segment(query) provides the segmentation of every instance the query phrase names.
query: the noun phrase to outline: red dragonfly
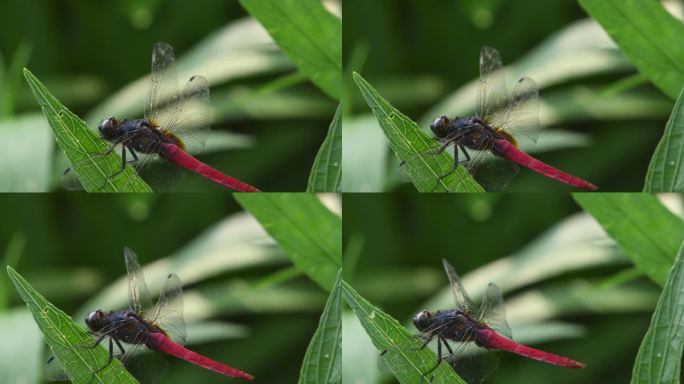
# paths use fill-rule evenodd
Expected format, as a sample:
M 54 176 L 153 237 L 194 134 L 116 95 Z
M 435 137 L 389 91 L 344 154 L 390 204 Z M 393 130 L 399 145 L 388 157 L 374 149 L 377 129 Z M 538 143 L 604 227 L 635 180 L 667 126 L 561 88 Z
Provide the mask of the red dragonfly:
M 482 47 L 480 54 L 480 82 L 477 101 L 477 116 L 451 119 L 445 116 L 440 116 L 433 121 L 430 127 L 440 145 L 435 152 L 441 153 L 453 144 L 454 163 L 450 171 L 439 178 L 444 178 L 455 171 L 459 164 L 463 164 L 486 189 L 491 190 L 503 188 L 518 171 L 516 164 L 568 185 L 587 190 L 598 190 L 597 186 L 555 168 L 536 159 L 519 149 L 519 144 L 534 145 L 539 130 L 538 113 L 538 88 L 535 82 L 528 77 L 520 78 L 508 99 L 505 76 L 499 52 L 492 47 Z M 459 160 L 459 150 L 463 153 L 464 158 Z M 469 151 L 475 152 L 472 158 Z
M 133 357 L 141 361 L 138 355 L 143 347 L 184 360 L 190 363 L 229 377 L 253 381 L 253 376 L 240 370 L 201 355 L 182 346 L 185 341 L 185 324 L 183 319 L 182 286 L 179 277 L 173 273 L 168 276 L 158 301 L 154 307 L 135 253 L 126 247 L 124 253 L 128 277 L 129 308 L 125 310 L 105 312 L 99 309 L 88 314 L 84 322 L 96 337 L 95 342 L 86 348 L 94 348 L 107 338 L 109 354 L 107 363 L 93 372 L 93 376 L 110 365 L 115 357 L 127 363 Z M 65 379 L 60 367 L 48 367 L 48 376 L 53 379 Z M 148 359 L 142 367 L 151 370 Z M 149 372 L 153 375 L 159 375 L 161 372 Z M 118 354 L 114 354 L 114 345 L 118 350 Z M 54 374 L 54 369 L 59 369 L 58 374 Z
M 209 129 L 209 88 L 207 80 L 201 76 L 192 76 L 179 94 L 175 65 L 175 55 L 172 47 L 166 43 L 160 42 L 153 45 L 151 79 L 143 119 L 129 120 L 119 120 L 114 117 L 105 118 L 98 126 L 101 137 L 112 144 L 105 155 L 120 147 L 122 162 L 120 169 L 107 177 L 107 183 L 125 170 L 125 166 L 129 163 L 140 169 L 154 157 L 159 157 L 236 191 L 247 192 L 259 192 L 257 188 L 229 176 L 199 161 L 189 154 L 200 152 L 204 146 Z M 166 184 L 177 182 L 182 175 L 175 174 L 170 177 L 176 180 L 165 180 Z M 127 160 L 128 153 L 133 159 Z
M 433 368 L 423 374 L 424 377 L 434 371 L 443 360 L 451 365 L 459 375 L 470 383 L 481 383 L 498 365 L 498 358 L 484 350 L 499 349 L 531 359 L 568 368 L 585 368 L 584 364 L 571 359 L 536 349 L 513 341 L 510 328 L 505 318 L 502 296 L 497 286 L 490 282 L 481 306 L 477 307 L 469 297 L 453 267 L 444 259 L 443 265 L 449 279 L 456 306 L 452 309 L 437 312 L 421 311 L 413 318 L 413 324 L 421 333 L 420 338 L 423 342 L 417 349 L 424 349 L 432 340 L 437 339 L 438 360 Z M 442 345 L 446 349 L 447 353 L 443 352 Z M 453 348 L 450 342 L 454 343 Z

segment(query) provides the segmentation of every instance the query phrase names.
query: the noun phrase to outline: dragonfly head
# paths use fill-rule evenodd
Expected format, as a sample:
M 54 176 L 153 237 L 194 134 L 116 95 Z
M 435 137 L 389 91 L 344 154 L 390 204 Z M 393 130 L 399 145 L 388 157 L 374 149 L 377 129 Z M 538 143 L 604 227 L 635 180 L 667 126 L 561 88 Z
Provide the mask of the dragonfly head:
M 434 120 L 431 124 L 430 127 L 433 133 L 438 137 L 444 137 L 448 135 L 448 130 L 450 122 L 450 119 L 443 115 Z
M 116 137 L 117 130 L 121 122 L 112 116 L 105 119 L 98 125 L 98 129 L 103 138 L 107 139 L 111 139 Z
M 86 317 L 85 322 L 90 329 L 94 331 L 99 331 L 104 325 L 103 323 L 107 315 L 99 309 L 89 313 Z
M 433 315 L 430 311 L 422 310 L 413 318 L 413 323 L 416 328 L 420 331 L 426 331 L 432 324 Z

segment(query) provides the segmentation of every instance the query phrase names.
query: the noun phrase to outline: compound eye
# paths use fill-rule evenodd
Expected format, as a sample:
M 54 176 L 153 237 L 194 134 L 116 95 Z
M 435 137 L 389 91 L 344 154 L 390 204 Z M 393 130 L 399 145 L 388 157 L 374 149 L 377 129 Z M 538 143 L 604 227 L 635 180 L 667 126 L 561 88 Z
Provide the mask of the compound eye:
M 100 131 L 101 132 L 106 131 L 111 129 L 114 123 L 114 117 L 110 117 L 105 119 L 98 125 L 99 132 Z
M 426 329 L 427 328 L 432 317 L 431 313 L 425 310 L 424 310 L 422 311 L 421 311 L 414 317 L 413 322 L 417 329 L 422 330 Z

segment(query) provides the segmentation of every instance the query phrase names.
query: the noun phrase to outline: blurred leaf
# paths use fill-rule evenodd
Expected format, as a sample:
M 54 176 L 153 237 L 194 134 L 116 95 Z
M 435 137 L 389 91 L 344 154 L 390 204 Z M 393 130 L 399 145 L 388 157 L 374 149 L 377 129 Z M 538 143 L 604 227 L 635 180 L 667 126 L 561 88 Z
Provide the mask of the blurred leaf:
M 332 289 L 338 269 L 341 267 L 341 246 L 342 227 L 341 218 L 330 211 L 312 194 L 298 194 L 273 193 L 256 195 L 240 194 L 234 194 L 235 199 L 260 222 L 264 229 L 274 238 L 296 266 L 306 273 L 311 279 L 328 291 Z
M 343 335 L 342 352 L 342 375 L 344 383 L 378 383 L 378 377 L 380 373 L 378 369 L 378 352 L 370 342 L 369 338 L 360 322 L 359 318 L 351 311 L 346 310 L 342 314 L 342 331 Z
M 332 98 L 339 100 L 341 95 L 342 47 L 342 25 L 341 20 L 329 13 L 323 6 L 321 0 L 239 0 L 243 7 L 262 24 L 280 47 L 297 66 L 303 74 Z
M 11 145 L 4 145 L 0 154 L 0 192 L 45 192 L 49 190 L 52 161 L 51 155 L 54 144 L 50 128 L 42 113 L 32 113 L 18 116 L 11 119 L 0 120 L 0 143 L 11 143 Z
M 671 97 L 676 98 L 684 82 L 684 48 L 679 41 L 684 34 L 684 25 L 665 10 L 659 2 L 635 0 L 580 0 L 579 2 L 586 12 L 599 22 L 618 45 L 633 64 L 660 89 Z
M 14 232 L 7 242 L 6 248 L 0 264 L 3 267 L 11 266 L 17 268 L 20 260 L 23 256 L 26 245 L 26 235 L 22 232 Z M 4 275 L 0 275 L 0 313 L 8 309 L 11 296 L 11 286 L 9 281 Z
M 3 69 L 2 57 L 0 57 L 0 117 L 6 118 L 12 116 L 15 110 L 21 81 L 22 68 L 26 66 L 32 51 L 32 44 L 26 40 L 22 40 L 19 44 L 15 51 L 9 66 Z
M 50 303 L 36 291 L 12 268 L 8 267 L 7 272 L 23 300 L 27 305 L 44 336 L 45 340 L 74 383 L 89 383 L 93 382 L 106 383 L 138 383 L 124 368 L 120 361 L 115 359 L 105 368 L 93 376 L 93 372 L 106 365 L 109 355 L 105 348 L 100 345 L 94 348 L 83 348 L 93 343 L 92 337 L 83 329 L 76 324 L 70 317 Z
M 342 341 L 341 304 L 341 268 L 338 272 L 337 279 L 328 299 L 325 307 L 320 319 L 318 327 L 309 344 L 301 369 L 299 380 L 299 384 L 310 383 L 314 384 L 321 383 L 340 383 L 342 379 L 341 372 L 341 345 Z
M 267 92 L 247 86 L 235 86 L 225 90 L 221 87 L 215 93 L 212 89 L 211 101 L 212 107 L 212 117 L 215 121 L 233 121 L 248 120 L 260 121 L 309 118 L 307 119 L 328 119 L 335 106 L 330 99 L 321 97 L 319 93 L 299 90 L 281 90 L 275 93 Z
M 684 103 L 684 87 L 683 87 L 670 116 L 665 128 L 665 131 L 654 153 L 650 163 L 644 186 L 644 192 L 680 192 L 684 191 L 684 166 L 683 161 L 684 153 L 684 110 L 682 106 Z
M 684 222 L 665 207 L 654 195 L 632 193 L 592 194 L 574 193 L 573 196 L 580 206 L 595 218 L 640 270 L 661 286 L 664 284 L 676 253 L 684 237 Z
M 341 175 L 342 147 L 341 108 L 340 102 L 329 128 L 328 133 L 315 159 L 309 178 L 309 183 L 307 188 L 307 192 L 338 192 L 340 188 Z
M 500 258 L 462 276 L 463 285 L 474 301 L 481 298 L 489 282 L 497 284 L 504 293 L 565 274 L 593 268 L 618 265 L 627 261 L 613 247 L 606 244 L 606 237 L 597 223 L 587 214 L 577 214 L 569 217 L 537 237 L 523 248 L 511 255 Z M 442 275 L 444 289 L 421 307 L 426 308 L 447 308 L 453 306 L 453 297 L 446 280 L 446 276 Z M 457 259 L 453 259 L 458 269 Z
M 176 273 L 185 286 L 231 271 L 263 264 L 284 261 L 279 250 L 275 247 L 259 224 L 250 215 L 240 213 L 228 217 L 199 235 L 173 254 L 148 264 L 143 262 L 148 256 L 139 254 L 143 267 L 142 271 L 149 290 L 153 296 L 159 293 L 169 273 Z M 107 256 L 121 259 L 120 278 L 96 295 L 81 305 L 74 317 L 83 318 L 94 308 L 104 308 L 115 309 L 124 308 L 128 305 L 127 298 L 128 279 L 125 273 L 122 250 L 115 250 Z M 207 315 L 206 307 L 205 311 L 194 314 L 187 312 L 186 320 L 200 313 Z M 185 294 L 186 305 L 191 301 L 190 295 Z
M 417 126 L 417 124 L 402 114 L 379 95 L 376 90 L 357 73 L 353 73 L 353 77 L 360 91 L 379 122 L 392 149 L 400 160 L 406 161 L 405 167 L 409 176 L 419 192 L 478 192 L 485 191 L 472 178 L 464 167 L 458 167 L 455 172 L 446 177 L 441 177 L 449 172 L 453 164 L 453 158 L 446 153 L 436 155 L 424 153 L 434 148 L 434 141 Z
M 375 192 L 384 190 L 387 176 L 387 156 L 388 148 L 382 130 L 378 124 L 378 120 L 371 114 L 360 115 L 343 117 L 342 151 L 343 175 L 341 182 L 343 192 Z M 401 171 L 397 165 L 395 172 Z
M 531 76 L 541 89 L 575 79 L 608 73 L 623 72 L 632 68 L 615 47 L 609 36 L 600 27 L 597 23 L 589 19 L 584 19 L 571 24 L 551 36 L 513 64 L 513 58 L 503 58 L 506 70 L 507 80 L 512 81 L 524 76 Z M 436 104 L 425 113 L 418 122 L 421 127 L 428 127 L 430 122 L 436 117 L 446 113 L 455 116 L 465 116 L 474 113 L 479 79 L 473 80 L 456 90 L 441 102 Z M 544 109 L 540 113 L 540 122 L 544 125 L 548 123 L 544 119 Z M 542 102 L 546 97 L 544 91 L 540 94 Z M 473 62 L 473 73 L 477 68 L 477 62 Z
M 178 79 L 184 84 L 185 80 L 196 74 L 204 76 L 212 86 L 231 79 L 286 70 L 292 66 L 282 54 L 269 45 L 272 41 L 260 25 L 253 20 L 247 18 L 232 22 L 203 40 L 190 51 L 177 58 Z M 118 116 L 129 117 L 142 115 L 150 80 L 148 74 L 129 84 L 99 104 L 89 112 L 85 119 L 89 125 L 95 126 L 106 116 Z M 150 66 L 149 61 L 140 64 L 140 73 L 148 73 Z
M 680 375 L 684 345 L 684 243 L 679 250 L 677 258 L 669 273 L 660 298 L 652 318 L 651 323 L 639 349 L 634 366 L 631 383 L 679 383 L 681 379 Z
M 84 121 L 70 111 L 59 102 L 28 69 L 24 69 L 24 74 L 34 95 L 54 132 L 58 144 L 65 153 L 73 166 L 72 170 L 78 177 L 85 190 L 89 192 L 151 192 L 149 186 L 137 176 L 133 168 L 129 166 L 114 179 L 108 177 L 119 170 L 122 162 L 121 156 L 114 151 L 105 156 L 101 155 L 108 150 L 108 146 L 87 127 Z
M 395 376 L 402 384 L 411 383 L 425 383 L 424 373 L 430 370 L 435 364 L 437 358 L 434 352 L 428 348 L 419 348 L 421 344 L 420 340 L 396 320 L 373 305 L 361 296 L 347 283 L 343 281 L 342 285 L 344 300 L 355 312 L 366 332 L 377 349 L 382 351 L 399 346 L 406 346 L 412 343 L 408 348 L 396 348 L 382 357 L 384 361 Z M 434 372 L 434 383 L 464 383 L 451 368 L 448 364 L 440 364 Z
M 0 313 L 0 329 L 2 329 L 2 343 L 0 343 L 0 383 L 24 383 L 29 384 L 39 382 L 40 374 L 44 364 L 42 357 L 43 342 L 40 337 L 40 333 L 32 320 L 30 312 L 25 308 L 18 308 Z

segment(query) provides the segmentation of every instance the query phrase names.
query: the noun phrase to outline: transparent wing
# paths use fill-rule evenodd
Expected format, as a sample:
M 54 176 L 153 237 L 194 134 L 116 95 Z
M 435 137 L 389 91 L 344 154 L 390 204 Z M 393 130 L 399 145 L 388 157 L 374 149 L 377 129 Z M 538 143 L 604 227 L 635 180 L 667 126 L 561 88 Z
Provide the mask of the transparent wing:
M 153 45 L 151 68 L 151 78 L 145 108 L 145 118 L 154 122 L 159 122 L 159 113 L 163 108 L 164 104 L 168 102 L 172 105 L 177 101 L 178 93 L 177 73 L 175 66 L 175 57 L 173 49 L 169 44 L 162 42 L 158 42 Z
M 488 286 L 481 306 L 477 313 L 476 318 L 477 321 L 482 321 L 498 333 L 508 338 L 512 338 L 512 332 L 506 318 L 504 305 L 502 295 L 498 287 L 491 282 Z
M 188 80 L 181 94 L 165 108 L 158 113 L 157 122 L 160 128 L 164 133 L 173 135 L 181 140 L 186 146 L 185 150 L 189 153 L 193 154 L 201 152 L 208 136 L 210 123 L 209 84 L 205 77 L 195 75 Z
M 499 365 L 499 359 L 490 351 L 484 348 L 478 346 L 472 342 L 451 343 L 455 346 L 452 347 L 453 353 L 444 359 L 456 372 L 463 379 L 470 384 L 478 384 L 483 383 L 486 379 Z
M 479 117 L 486 121 L 491 122 L 490 118 L 495 111 L 504 107 L 507 100 L 507 92 L 505 75 L 500 55 L 496 49 L 489 47 L 483 47 L 480 52 L 480 83 L 478 92 L 477 107 L 477 112 Z
M 454 296 L 456 307 L 463 310 L 467 313 L 475 313 L 476 309 L 477 309 L 475 305 L 468 295 L 461 283 L 460 279 L 456 273 L 453 267 L 443 258 L 443 265 L 449 279 L 451 288 Z
M 167 278 L 159 299 L 151 316 L 150 320 L 154 322 L 169 334 L 170 338 L 179 344 L 184 344 L 186 337 L 186 329 L 183 317 L 183 295 L 182 284 L 179 278 L 176 274 L 170 274 Z
M 498 191 L 504 189 L 517 174 L 520 169 L 516 164 L 498 156 L 494 155 L 491 151 L 487 150 L 476 151 L 470 150 L 471 160 L 463 164 L 469 171 L 480 185 L 487 191 Z
M 137 259 L 137 255 L 133 251 L 126 247 L 124 250 L 124 254 L 129 284 L 129 308 L 136 313 L 143 314 L 148 310 L 152 308 L 152 299 L 143 277 L 141 269 Z
M 502 128 L 511 135 L 518 141 L 517 145 L 528 149 L 535 144 L 541 128 L 538 120 L 539 98 L 538 86 L 535 81 L 528 77 L 524 77 L 518 80 L 508 101 L 505 108 L 495 114 L 492 121 L 495 128 Z

